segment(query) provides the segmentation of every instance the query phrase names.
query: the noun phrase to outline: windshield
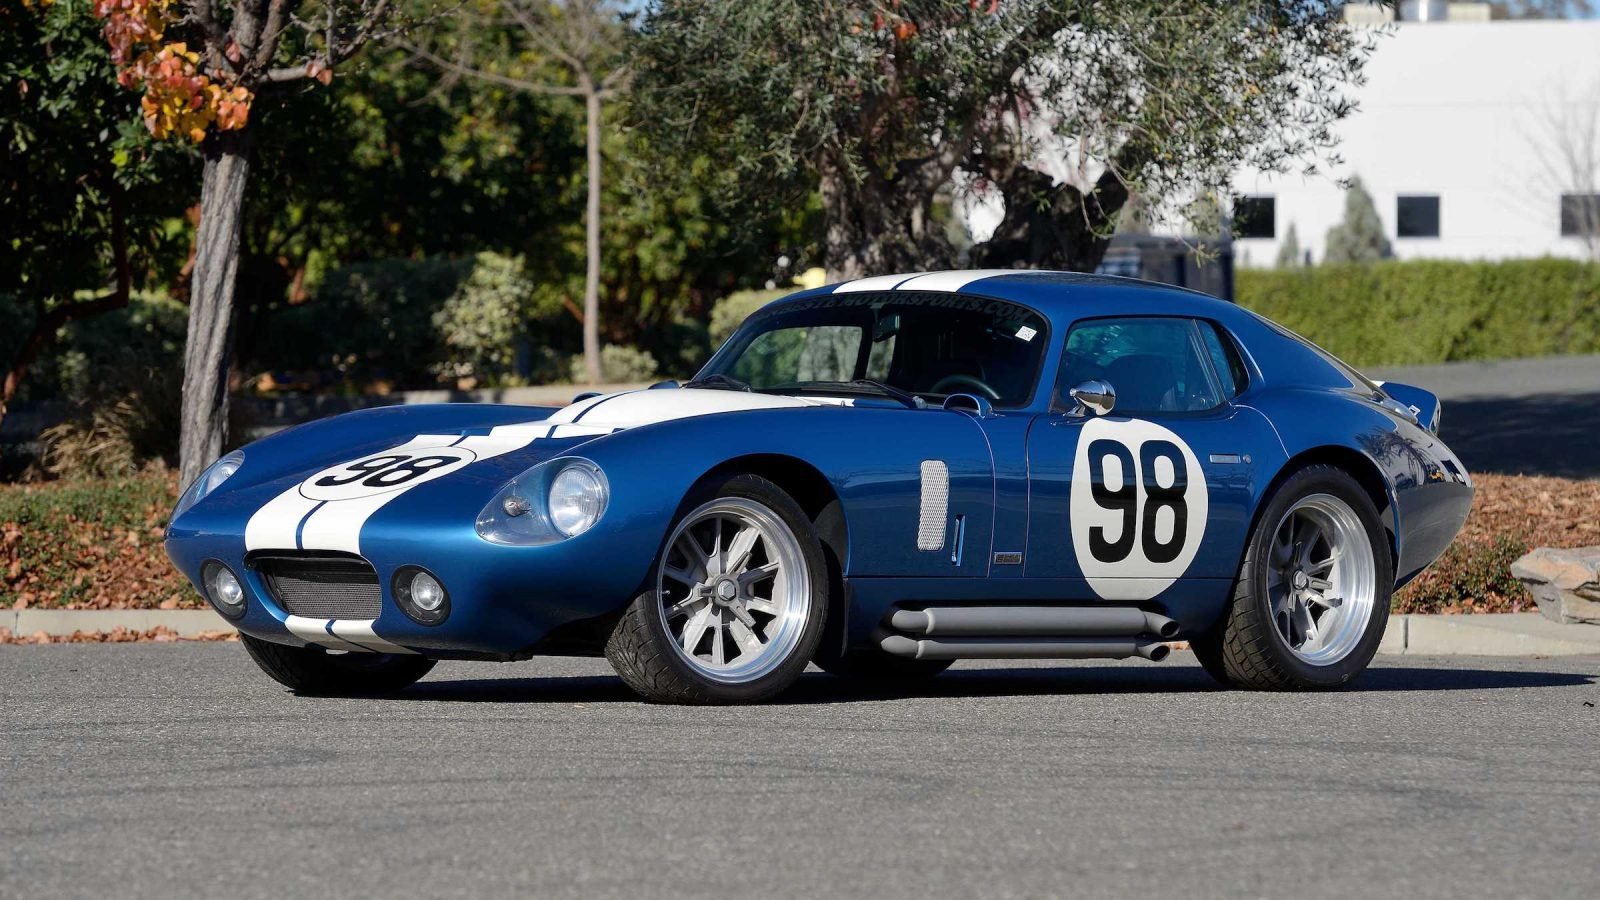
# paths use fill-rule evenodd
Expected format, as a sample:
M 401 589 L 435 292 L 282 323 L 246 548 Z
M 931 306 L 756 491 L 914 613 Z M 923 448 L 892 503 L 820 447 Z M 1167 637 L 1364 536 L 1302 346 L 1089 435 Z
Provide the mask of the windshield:
M 872 381 L 937 402 L 954 392 L 984 396 L 998 407 L 1024 407 L 1031 399 L 1048 338 L 1044 318 L 1028 308 L 1002 301 L 948 294 L 869 295 L 848 293 L 797 303 L 749 320 L 699 376 L 721 375 L 749 384 L 752 390 L 773 393 L 873 393 Z

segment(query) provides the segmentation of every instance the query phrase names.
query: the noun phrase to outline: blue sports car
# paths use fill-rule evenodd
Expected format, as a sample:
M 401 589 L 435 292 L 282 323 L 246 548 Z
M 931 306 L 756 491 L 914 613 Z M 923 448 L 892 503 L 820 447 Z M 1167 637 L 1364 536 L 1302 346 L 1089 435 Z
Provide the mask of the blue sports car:
M 1229 686 L 1309 690 L 1343 685 L 1367 666 L 1383 636 L 1392 593 L 1440 556 L 1464 522 L 1474 493 L 1468 472 L 1438 437 L 1439 401 L 1419 387 L 1375 383 L 1290 331 L 1235 305 L 1181 289 L 1110 277 L 1008 269 L 873 277 L 796 293 L 753 314 L 690 382 L 580 399 L 562 409 L 474 404 L 390 407 L 335 416 L 270 436 L 216 461 L 180 498 L 165 543 L 171 559 L 240 633 L 250 656 L 277 681 L 306 693 L 380 693 L 413 684 L 440 659 L 518 660 L 538 655 L 605 655 L 629 686 L 653 701 L 707 703 L 763 700 L 789 687 L 809 663 L 845 677 L 932 677 L 958 658 L 1165 658 L 1169 641 L 1187 640 L 1208 672 Z

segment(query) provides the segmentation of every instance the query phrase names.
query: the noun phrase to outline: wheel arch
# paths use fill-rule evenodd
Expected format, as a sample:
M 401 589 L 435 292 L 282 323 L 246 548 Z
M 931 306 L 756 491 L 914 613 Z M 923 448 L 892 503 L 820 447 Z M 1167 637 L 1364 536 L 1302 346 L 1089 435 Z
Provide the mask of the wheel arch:
M 1321 445 L 1304 450 L 1291 457 L 1285 462 L 1260 496 L 1252 515 L 1249 534 L 1254 534 L 1259 518 L 1270 500 L 1287 480 L 1299 471 L 1318 465 L 1327 465 L 1345 472 L 1355 479 L 1373 502 L 1385 531 L 1389 551 L 1391 555 L 1391 571 L 1397 571 L 1400 556 L 1399 533 L 1395 501 L 1392 489 L 1378 464 L 1360 450 L 1340 445 Z M 1241 564 L 1244 556 L 1241 548 Z
M 709 483 L 737 474 L 753 474 L 773 482 L 797 502 L 811 521 L 821 543 L 829 577 L 828 605 L 826 625 L 821 644 L 822 648 L 843 647 L 849 605 L 844 577 L 850 558 L 849 530 L 838 491 L 816 466 L 798 457 L 772 453 L 753 453 L 730 458 L 711 468 L 696 480 L 685 496 L 685 503 Z

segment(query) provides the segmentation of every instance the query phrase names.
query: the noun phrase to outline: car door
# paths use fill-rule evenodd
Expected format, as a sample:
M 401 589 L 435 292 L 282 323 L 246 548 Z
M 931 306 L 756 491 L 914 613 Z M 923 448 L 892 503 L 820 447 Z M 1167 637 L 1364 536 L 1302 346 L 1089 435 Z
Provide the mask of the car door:
M 1153 599 L 1180 579 L 1217 579 L 1220 586 L 1234 577 L 1262 472 L 1271 473 L 1281 449 L 1263 416 L 1235 400 L 1249 378 L 1229 337 L 1213 323 L 1181 316 L 1143 316 L 1078 320 L 1068 332 L 1051 412 L 1035 420 L 1028 437 L 1030 492 L 1026 577 L 1063 579 L 1062 591 L 1090 599 L 1139 602 Z M 1113 408 L 1105 416 L 1073 407 L 1071 388 L 1095 378 L 1109 383 L 1117 394 Z

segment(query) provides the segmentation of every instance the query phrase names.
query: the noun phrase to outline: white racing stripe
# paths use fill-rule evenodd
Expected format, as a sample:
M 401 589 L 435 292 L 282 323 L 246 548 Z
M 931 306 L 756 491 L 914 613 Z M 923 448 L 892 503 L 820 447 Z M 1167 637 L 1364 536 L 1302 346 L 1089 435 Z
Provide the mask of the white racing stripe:
M 920 273 L 903 274 L 876 276 L 859 279 L 841 284 L 835 289 L 834 293 L 840 293 L 874 291 L 886 291 L 894 289 L 896 285 L 915 277 Z
M 247 523 L 245 537 L 247 550 L 268 548 L 283 549 L 296 548 L 299 525 L 304 518 L 319 506 L 319 502 L 305 497 L 296 487 L 280 494 L 258 510 Z
M 329 634 L 327 628 L 329 622 L 335 620 L 318 619 L 289 615 L 284 623 L 290 633 L 310 643 L 330 649 L 349 651 L 365 651 L 369 649 L 340 639 Z
M 993 277 L 1023 273 L 1032 270 L 1004 269 L 977 269 L 888 275 L 868 277 L 840 284 L 835 288 L 834 293 L 866 292 L 871 291 L 908 291 L 957 292 L 974 282 Z
M 284 624 L 290 633 L 309 643 L 329 649 L 351 652 L 370 652 L 396 654 L 415 654 L 413 650 L 391 643 L 375 634 L 371 620 L 344 620 L 312 618 L 289 615 Z
M 415 652 L 385 640 L 375 634 L 371 620 L 331 620 L 331 630 L 334 636 L 341 638 L 371 651 L 383 653 L 413 653 Z
M 548 421 L 558 424 L 559 428 L 588 428 L 603 432 L 704 415 L 727 412 L 810 407 L 824 404 L 817 399 L 768 394 L 690 388 L 686 389 L 624 392 L 608 396 L 602 402 L 579 409 L 567 407 L 552 415 Z
M 972 283 L 983 279 L 1005 275 L 1017 274 L 1019 270 L 1009 269 L 984 269 L 978 270 L 948 271 L 924 274 L 909 278 L 896 286 L 895 290 L 903 291 L 957 292 Z

